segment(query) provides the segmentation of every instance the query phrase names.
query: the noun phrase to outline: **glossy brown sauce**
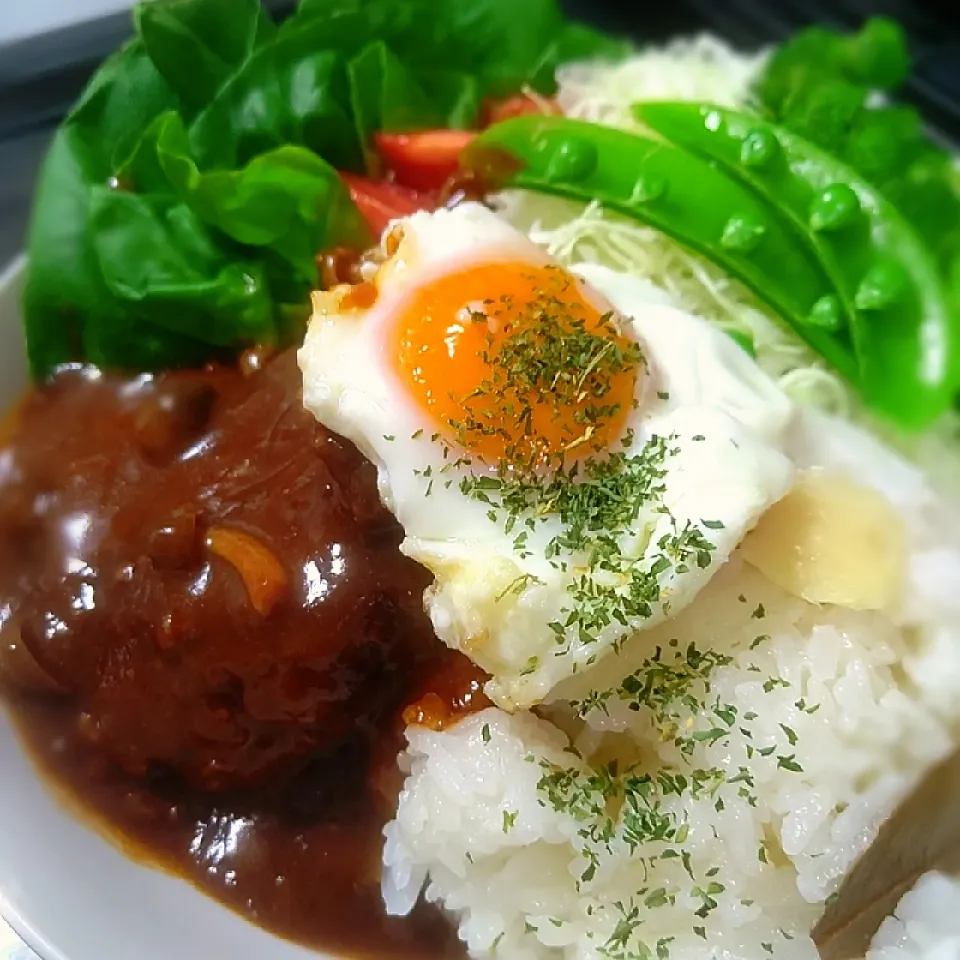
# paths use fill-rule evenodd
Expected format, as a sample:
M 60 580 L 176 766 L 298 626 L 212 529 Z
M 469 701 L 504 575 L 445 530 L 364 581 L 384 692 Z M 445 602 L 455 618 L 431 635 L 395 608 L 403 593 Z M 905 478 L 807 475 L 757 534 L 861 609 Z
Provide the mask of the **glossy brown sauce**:
M 464 955 L 450 922 L 428 907 L 402 919 L 385 917 L 378 887 L 383 824 L 395 806 L 403 721 L 440 727 L 485 704 L 477 670 L 437 641 L 421 608 L 427 574 L 397 551 L 402 533 L 378 501 L 374 471 L 350 445 L 321 428 L 302 409 L 294 356 L 246 360 L 238 367 L 121 380 L 87 369 L 66 370 L 22 403 L 12 436 L 0 451 L 0 671 L 5 699 L 37 763 L 68 798 L 134 856 L 177 873 L 251 920 L 287 938 L 347 956 L 449 959 Z

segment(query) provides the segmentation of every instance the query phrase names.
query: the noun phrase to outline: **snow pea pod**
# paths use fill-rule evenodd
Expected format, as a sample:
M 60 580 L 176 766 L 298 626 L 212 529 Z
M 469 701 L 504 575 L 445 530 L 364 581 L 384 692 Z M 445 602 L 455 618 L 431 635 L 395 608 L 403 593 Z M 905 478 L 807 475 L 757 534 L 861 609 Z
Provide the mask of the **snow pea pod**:
M 748 115 L 702 103 L 638 103 L 633 111 L 643 123 L 675 145 L 699 154 L 746 184 L 779 209 L 824 268 L 837 290 L 838 302 L 823 301 L 814 312 L 823 324 L 849 323 L 858 365 L 860 393 L 868 406 L 905 429 L 922 429 L 948 409 L 958 388 L 960 344 L 937 267 L 920 238 L 895 207 L 857 173 L 799 136 Z
M 804 340 L 847 378 L 855 381 L 858 370 L 847 330 L 830 330 L 808 320 L 817 303 L 835 292 L 820 263 L 782 220 L 779 211 L 747 186 L 697 155 L 648 137 L 568 118 L 530 115 L 496 124 L 479 135 L 465 152 L 461 162 L 485 181 L 586 201 L 598 200 L 606 209 L 649 224 L 723 267 L 782 315 Z

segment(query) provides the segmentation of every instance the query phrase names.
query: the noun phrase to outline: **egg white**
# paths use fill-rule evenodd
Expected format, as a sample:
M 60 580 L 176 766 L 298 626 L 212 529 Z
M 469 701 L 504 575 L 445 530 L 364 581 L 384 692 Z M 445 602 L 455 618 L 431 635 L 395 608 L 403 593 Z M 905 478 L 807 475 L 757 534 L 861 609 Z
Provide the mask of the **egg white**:
M 652 384 L 646 384 L 628 424 L 634 437 L 624 453 L 637 456 L 652 437 L 670 437 L 673 454 L 666 460 L 663 501 L 642 510 L 635 526 L 617 540 L 627 562 L 648 570 L 659 557 L 658 540 L 686 524 L 711 524 L 704 532 L 713 546 L 707 565 L 666 569 L 659 577 L 662 596 L 649 617 L 606 627 L 585 642 L 570 632 L 561 644 L 550 625 L 570 602 L 568 590 L 581 556 L 560 557 L 564 564 L 546 559 L 546 546 L 563 531 L 559 519 L 548 515 L 534 525 L 522 555 L 504 530 L 502 514 L 492 523 L 488 505 L 461 493 L 460 482 L 470 468 L 452 467 L 431 421 L 408 396 L 388 356 L 386 330 L 412 287 L 476 263 L 521 262 L 539 265 L 549 262 L 542 251 L 480 204 L 466 203 L 454 209 L 415 215 L 402 222 L 403 238 L 379 274 L 379 298 L 368 311 L 339 312 L 336 299 L 320 294 L 299 359 L 304 376 L 304 404 L 324 425 L 353 441 L 377 467 L 380 496 L 405 529 L 402 551 L 430 569 L 436 577 L 424 600 L 437 635 L 492 675 L 486 692 L 503 708 L 528 707 L 544 699 L 554 685 L 617 647 L 627 636 L 659 623 L 689 604 L 766 509 L 784 495 L 793 483 L 794 467 L 782 451 L 784 433 L 794 412 L 789 400 L 730 339 L 703 320 L 651 300 L 647 283 L 592 264 L 573 269 L 575 274 L 622 315 L 645 352 Z

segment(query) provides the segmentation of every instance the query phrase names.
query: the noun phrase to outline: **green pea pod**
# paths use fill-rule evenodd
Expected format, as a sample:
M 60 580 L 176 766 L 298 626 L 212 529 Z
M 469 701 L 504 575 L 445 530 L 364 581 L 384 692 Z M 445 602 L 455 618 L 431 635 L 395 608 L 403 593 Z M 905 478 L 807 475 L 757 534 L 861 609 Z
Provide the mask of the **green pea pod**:
M 818 303 L 810 321 L 826 326 L 849 322 L 857 359 L 859 390 L 866 404 L 904 429 L 922 429 L 950 407 L 958 386 L 957 374 L 960 348 L 936 265 L 912 227 L 880 193 L 851 169 L 795 134 L 747 115 L 709 105 L 681 102 L 636 104 L 637 118 L 673 144 L 701 155 L 747 184 L 780 210 L 823 267 L 836 288 L 837 298 Z
M 756 118 L 703 104 L 684 102 L 636 103 L 633 113 L 647 126 L 673 144 L 708 158 L 761 193 L 781 210 L 799 231 L 803 240 L 821 261 L 828 276 L 837 289 L 838 299 L 830 312 L 837 324 L 854 320 L 857 282 L 873 261 L 868 219 L 861 215 L 856 195 L 848 188 L 826 198 L 804 177 L 793 172 L 776 133 Z M 828 310 L 821 306 L 819 321 L 829 324 Z
M 831 330 L 806 322 L 815 305 L 834 291 L 819 262 L 781 219 L 779 211 L 749 188 L 701 157 L 656 140 L 607 127 L 560 117 L 526 116 L 503 122 L 484 131 L 465 153 L 463 163 L 497 185 L 518 187 L 585 201 L 597 199 L 608 209 L 653 226 L 716 263 L 743 282 L 786 319 L 802 338 L 847 378 L 855 382 L 857 369 L 852 345 L 846 330 Z

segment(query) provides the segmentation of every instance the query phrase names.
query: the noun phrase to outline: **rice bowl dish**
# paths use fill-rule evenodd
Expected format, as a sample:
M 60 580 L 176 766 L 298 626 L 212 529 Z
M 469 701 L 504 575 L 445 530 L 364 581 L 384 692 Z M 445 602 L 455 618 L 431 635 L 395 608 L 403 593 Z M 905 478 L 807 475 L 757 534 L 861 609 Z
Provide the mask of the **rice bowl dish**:
M 819 27 L 774 50 L 743 54 L 706 35 L 639 50 L 577 32 L 579 55 L 525 65 L 519 87 L 477 53 L 478 112 L 437 116 L 431 83 L 451 67 L 436 50 L 420 75 L 414 41 L 395 23 L 349 60 L 356 153 L 340 128 L 323 152 L 305 126 L 266 149 L 224 107 L 267 46 L 340 32 L 363 15 L 348 4 L 324 26 L 306 4 L 275 39 L 256 39 L 207 104 L 179 103 L 138 128 L 109 188 L 90 174 L 83 270 L 58 286 L 36 252 L 25 299 L 26 340 L 35 382 L 0 456 L 0 674 L 6 699 L 41 770 L 119 832 L 145 840 L 160 863 L 278 934 L 348 956 L 549 960 L 817 960 L 839 934 L 821 923 L 885 825 L 960 744 L 959 316 L 954 289 L 960 202 L 954 167 L 884 98 L 907 70 L 900 28 L 879 19 L 851 39 Z M 960 882 L 928 863 L 924 877 L 891 875 L 892 915 L 860 939 L 868 960 L 947 960 L 960 952 Z M 373 61 L 410 74 L 409 120 L 388 122 L 388 100 L 362 101 Z M 958 215 L 937 234 L 929 207 L 905 191 L 920 166 Z M 860 97 L 832 142 L 809 119 L 842 87 Z M 141 51 L 172 87 L 157 46 L 165 0 L 138 12 Z M 51 173 L 37 198 L 32 251 L 53 240 L 48 212 L 65 198 Z M 101 104 L 93 90 L 67 123 L 50 171 Z M 117 814 L 116 791 L 136 790 L 162 829 Z M 902 131 L 904 170 L 870 137 Z

